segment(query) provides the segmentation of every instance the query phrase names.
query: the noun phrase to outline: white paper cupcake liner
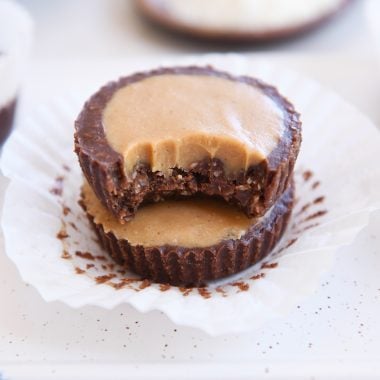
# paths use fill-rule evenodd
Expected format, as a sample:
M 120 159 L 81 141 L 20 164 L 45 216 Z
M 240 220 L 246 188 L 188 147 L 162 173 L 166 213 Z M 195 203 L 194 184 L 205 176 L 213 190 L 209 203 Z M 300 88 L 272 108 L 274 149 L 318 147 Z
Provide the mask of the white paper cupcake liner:
M 370 211 L 380 207 L 380 169 L 376 158 L 380 149 L 380 135 L 370 121 L 337 96 L 311 81 L 268 63 L 259 64 L 236 55 L 222 56 L 215 55 L 164 62 L 166 65 L 211 64 L 217 68 L 235 73 L 257 76 L 278 87 L 292 101 L 303 116 L 303 144 L 297 167 L 296 182 L 298 199 L 288 230 L 264 268 L 260 264 L 231 278 L 216 282 L 203 289 L 184 289 L 140 281 L 114 264 L 99 246 L 78 201 L 82 177 L 73 148 L 73 121 L 84 100 L 81 96 L 59 98 L 43 106 L 17 129 L 4 148 L 1 169 L 10 182 L 4 200 L 2 223 L 7 254 L 16 264 L 23 279 L 37 288 L 43 298 L 47 301 L 59 300 L 73 307 L 95 305 L 110 309 L 120 304 L 129 303 L 142 312 L 160 310 L 176 323 L 199 328 L 213 335 L 251 330 L 260 327 L 270 320 L 284 315 L 315 290 L 322 273 L 330 268 L 334 253 L 338 248 L 351 243 L 357 234 L 368 222 Z

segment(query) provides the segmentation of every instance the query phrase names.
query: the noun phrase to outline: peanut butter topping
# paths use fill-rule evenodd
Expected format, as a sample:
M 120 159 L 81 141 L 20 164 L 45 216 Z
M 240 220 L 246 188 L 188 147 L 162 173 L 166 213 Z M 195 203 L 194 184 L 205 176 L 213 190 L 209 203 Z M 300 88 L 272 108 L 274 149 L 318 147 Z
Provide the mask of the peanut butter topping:
M 83 200 L 89 213 L 94 219 L 95 223 L 102 225 L 106 233 L 111 231 L 119 239 L 126 239 L 132 246 L 141 245 L 145 247 L 171 245 L 191 248 L 202 247 L 207 247 L 218 243 L 223 240 L 230 239 L 239 239 L 247 230 L 254 220 L 248 218 L 240 211 L 222 201 L 211 199 L 197 199 L 193 198 L 179 201 L 168 201 L 146 205 L 139 209 L 134 219 L 122 225 L 99 201 L 88 184 L 86 182 L 83 187 Z
M 107 140 L 113 149 L 124 156 L 127 175 L 132 172 L 137 163 L 147 163 L 153 171 L 161 171 L 165 174 L 169 174 L 171 168 L 177 167 L 188 169 L 194 163 L 207 158 L 218 158 L 223 162 L 227 174 L 236 172 L 258 163 L 265 159 L 277 145 L 283 132 L 283 112 L 275 102 L 258 89 L 248 84 L 214 76 L 188 75 L 171 75 L 167 74 L 149 77 L 117 90 L 103 112 L 103 124 Z

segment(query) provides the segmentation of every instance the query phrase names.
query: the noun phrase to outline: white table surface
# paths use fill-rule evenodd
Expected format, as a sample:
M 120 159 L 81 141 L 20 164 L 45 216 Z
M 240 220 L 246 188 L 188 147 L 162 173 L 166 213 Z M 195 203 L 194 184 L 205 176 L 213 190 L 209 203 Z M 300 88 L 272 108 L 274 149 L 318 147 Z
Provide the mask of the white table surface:
M 358 237 L 353 245 L 338 252 L 333 270 L 321 279 L 321 286 L 313 296 L 304 301 L 287 317 L 251 333 L 213 338 L 197 330 L 176 326 L 160 313 L 140 314 L 127 305 L 111 311 L 90 307 L 73 310 L 58 302 L 46 304 L 31 286 L 22 282 L 15 267 L 1 250 L 0 259 L 0 372 L 6 378 L 15 379 L 76 378 L 87 379 L 150 378 L 173 379 L 183 378 L 244 379 L 258 378 L 279 379 L 380 379 L 380 328 L 378 322 L 380 307 L 380 211 L 373 215 L 370 225 Z M 89 6 L 89 0 L 48 1 L 36 0 L 24 0 L 23 3 L 33 8 L 35 16 L 39 19 L 36 48 L 20 109 L 19 121 L 25 116 L 24 112 L 47 100 L 48 91 L 70 91 L 80 84 L 91 89 L 111 78 L 113 72 L 119 72 L 124 60 L 140 56 L 152 57 L 162 54 L 194 53 L 206 49 L 198 46 L 185 47 L 172 38 L 165 42 L 163 36 L 148 28 L 144 37 L 136 29 L 134 37 L 128 37 L 128 46 L 121 48 L 125 43 L 122 23 L 98 33 L 87 53 L 79 41 L 75 41 L 81 19 L 76 15 L 66 27 L 65 35 L 60 28 L 65 26 L 58 15 L 68 15 L 74 7 Z M 380 124 L 380 66 L 365 43 L 366 37 L 360 33 L 350 41 L 361 46 L 358 54 L 348 44 L 333 47 L 343 35 L 334 29 L 332 41 L 324 43 L 320 34 L 278 47 L 269 53 L 255 53 L 254 58 L 275 60 L 279 63 L 311 76 L 332 88 Z M 104 18 L 104 8 L 121 19 L 135 22 L 140 29 L 146 27 L 129 14 L 122 16 L 116 11 L 129 2 L 117 1 L 93 0 L 92 21 L 82 20 L 87 25 Z M 354 11 L 338 24 L 352 23 L 358 16 Z

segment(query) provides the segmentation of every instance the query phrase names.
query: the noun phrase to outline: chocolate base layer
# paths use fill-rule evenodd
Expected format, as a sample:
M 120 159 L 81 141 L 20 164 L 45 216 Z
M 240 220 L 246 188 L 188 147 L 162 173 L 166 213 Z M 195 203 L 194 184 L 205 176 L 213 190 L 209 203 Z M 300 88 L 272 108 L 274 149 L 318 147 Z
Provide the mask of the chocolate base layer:
M 316 18 L 312 21 L 290 27 L 275 29 L 271 30 L 251 31 L 212 29 L 204 27 L 191 26 L 174 17 L 160 7 L 154 5 L 158 2 L 153 2 L 149 0 L 137 0 L 136 5 L 141 15 L 158 27 L 169 32 L 175 32 L 182 36 L 205 41 L 227 43 L 268 43 L 274 41 L 284 40 L 309 33 L 328 22 L 344 10 L 354 0 L 342 0 L 342 4 L 336 10 Z
M 251 77 L 243 76 L 235 76 L 216 70 L 211 67 L 191 67 L 182 67 L 166 68 L 135 74 L 110 83 L 98 91 L 85 105 L 76 122 L 75 147 L 84 175 L 99 199 L 108 210 L 122 222 L 132 219 L 139 206 L 145 202 L 156 201 L 175 196 L 191 196 L 199 193 L 222 198 L 241 209 L 250 217 L 262 216 L 275 202 L 287 187 L 299 151 L 301 140 L 301 124 L 299 117 L 292 104 L 278 93 L 277 89 Z M 153 172 L 145 165 L 136 166 L 133 174 L 128 179 L 125 173 L 124 162 L 122 155 L 113 150 L 107 141 L 102 123 L 102 116 L 104 108 L 118 89 L 152 76 L 168 74 L 173 75 L 193 75 L 214 76 L 254 86 L 275 102 L 284 113 L 284 132 L 277 146 L 264 161 L 241 171 L 233 177 L 227 177 L 221 161 L 216 159 L 203 160 L 192 164 L 190 168 L 173 168 L 172 175 L 166 177 L 160 172 Z
M 86 212 L 91 224 L 97 235 L 102 246 L 116 262 L 147 279 L 160 283 L 164 283 L 179 286 L 203 286 L 206 282 L 228 276 L 239 272 L 257 263 L 269 254 L 280 239 L 286 228 L 292 211 L 294 196 L 294 185 L 293 180 L 289 187 L 264 217 L 249 227 L 246 233 L 239 239 L 222 241 L 215 245 L 203 248 L 188 248 L 176 246 L 160 246 L 156 247 L 132 246 L 127 240 L 119 239 L 111 232 L 106 233 L 102 225 L 94 223 L 94 216 L 88 213 L 85 204 L 82 199 L 81 204 Z
M 2 107 L 0 107 L 0 146 L 4 143 L 9 136 L 13 125 L 16 107 L 17 100 L 15 99 L 6 105 Z

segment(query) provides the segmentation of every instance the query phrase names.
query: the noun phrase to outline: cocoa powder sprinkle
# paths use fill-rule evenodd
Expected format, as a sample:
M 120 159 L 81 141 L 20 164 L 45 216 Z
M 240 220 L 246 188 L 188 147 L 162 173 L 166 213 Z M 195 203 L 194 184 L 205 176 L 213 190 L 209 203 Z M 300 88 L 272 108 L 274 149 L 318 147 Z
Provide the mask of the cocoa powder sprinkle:
M 295 243 L 298 239 L 299 238 L 293 238 L 287 242 L 286 247 L 287 248 L 288 248 Z
M 278 263 L 276 262 L 272 263 L 263 263 L 261 267 L 261 269 L 273 269 L 277 267 L 278 267 Z
M 62 165 L 63 169 L 67 172 L 70 172 L 71 170 L 69 166 L 65 164 Z
M 202 287 L 203 288 L 198 288 L 198 292 L 203 298 L 207 299 L 211 298 L 211 293 L 208 288 Z
M 265 273 L 260 273 L 251 277 L 249 278 L 253 280 L 258 280 L 265 277 Z
M 71 209 L 69 207 L 65 206 L 62 207 L 63 215 L 66 216 L 71 212 Z
M 313 201 L 314 204 L 318 204 L 321 203 L 325 200 L 325 197 L 323 196 L 321 196 L 317 198 Z
M 95 257 L 89 252 L 76 251 L 75 254 L 75 255 L 79 257 L 87 260 L 91 260 L 94 261 L 95 259 Z
M 159 287 L 160 291 L 164 292 L 170 289 L 171 288 L 170 284 L 160 284 Z
M 239 291 L 243 292 L 244 291 L 248 291 L 249 289 L 249 284 L 245 282 L 241 281 L 237 281 L 239 282 L 231 283 L 233 284 L 231 285 L 239 288 Z
M 310 208 L 312 204 L 310 203 L 306 203 L 305 205 L 301 207 L 300 212 L 299 210 L 296 214 L 296 216 L 298 216 L 302 214 Z
M 306 217 L 302 222 L 304 222 L 320 217 L 325 215 L 329 211 L 325 210 L 320 210 L 322 211 L 318 211 Z
M 68 251 L 64 250 L 63 251 L 61 257 L 61 258 L 66 259 L 71 259 L 72 257 L 71 253 L 70 255 Z
M 69 222 L 69 225 L 74 229 L 77 231 L 78 231 L 78 229 L 75 223 L 71 222 Z
M 95 277 L 96 283 L 98 284 L 102 284 L 116 277 L 116 275 L 114 274 L 109 274 L 107 275 L 99 276 Z
M 309 180 L 313 175 L 313 174 L 310 170 L 306 170 L 308 171 L 303 172 L 303 178 L 305 182 L 309 181 Z
M 61 240 L 68 238 L 69 236 L 65 229 L 63 228 L 57 233 L 56 237 Z
M 217 286 L 219 287 L 215 288 L 215 291 L 219 293 L 224 297 L 228 296 L 227 295 L 227 293 L 221 286 Z
M 105 261 L 108 259 L 104 256 L 102 255 L 99 255 L 95 256 L 96 259 L 101 261 Z
M 191 293 L 193 289 L 191 288 L 179 287 L 179 290 L 182 292 L 183 296 L 187 296 Z
M 58 196 L 62 196 L 63 192 L 63 187 L 64 177 L 62 176 L 58 176 L 55 178 L 54 185 L 54 186 L 49 190 L 51 194 Z
M 111 286 L 115 289 L 118 290 L 124 288 L 127 284 L 128 283 L 120 282 L 116 283 L 112 282 L 110 282 L 107 284 Z
M 150 286 L 151 285 L 151 281 L 146 279 L 144 280 L 143 280 L 139 286 L 139 289 L 142 290 Z

